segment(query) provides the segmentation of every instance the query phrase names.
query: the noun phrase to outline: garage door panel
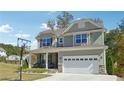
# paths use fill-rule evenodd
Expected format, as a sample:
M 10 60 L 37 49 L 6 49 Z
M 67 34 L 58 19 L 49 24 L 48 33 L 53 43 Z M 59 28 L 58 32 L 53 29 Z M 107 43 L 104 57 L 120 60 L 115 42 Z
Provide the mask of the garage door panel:
M 85 68 L 86 66 L 86 68 L 90 66 L 88 65 L 95 64 L 96 64 L 96 62 L 92 63 L 94 62 L 90 63 L 92 62 L 65 62 L 64 65 L 64 67 L 73 68 L 73 67 L 76 68 L 77 67 L 78 68 L 82 67 L 80 68 Z M 70 65 L 71 63 L 71 67 Z
M 89 55 L 91 56 L 65 56 L 63 57 L 64 67 L 64 72 L 67 73 L 98 73 L 98 56 L 94 55 L 93 56 Z
M 86 74 L 93 73 L 93 70 L 88 71 L 90 70 L 83 68 L 82 69 L 78 68 L 70 68 L 72 69 L 67 68 L 63 71 L 67 71 L 64 73 L 71 73 L 78 74 L 76 73 Z

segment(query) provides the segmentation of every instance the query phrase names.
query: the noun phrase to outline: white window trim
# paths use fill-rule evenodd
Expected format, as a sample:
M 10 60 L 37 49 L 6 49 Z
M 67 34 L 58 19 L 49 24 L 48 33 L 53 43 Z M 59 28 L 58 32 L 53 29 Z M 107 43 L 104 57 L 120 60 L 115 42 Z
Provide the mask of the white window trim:
M 77 43 L 76 40 L 76 36 L 79 35 L 81 36 L 81 40 L 82 39 L 82 38 L 81 34 L 76 34 L 75 37 L 75 42 L 76 44 L 80 44 L 82 43 Z M 83 41 L 81 41 L 81 42 L 82 42 Z
M 74 39 L 75 37 L 75 40 L 74 40 L 76 44 L 82 44 L 82 34 L 75 34 Z M 80 35 L 81 37 L 81 43 L 77 43 L 76 41 L 76 35 Z M 88 36 L 88 34 L 86 33 L 82 33 L 87 35 L 87 39 L 86 37 L 87 41 L 87 43 L 86 43 L 87 45 L 89 41 Z
M 46 37 L 42 38 L 42 40 L 47 39 L 51 39 L 53 37 Z M 42 43 L 42 47 L 47 47 L 47 45 L 45 46 L 43 46 L 43 40 Z M 45 43 L 47 43 L 46 41 Z
M 60 37 L 58 39 L 58 44 L 61 44 L 65 45 L 64 44 L 64 37 Z M 62 38 L 63 40 L 62 44 L 61 42 L 60 43 L 60 38 Z

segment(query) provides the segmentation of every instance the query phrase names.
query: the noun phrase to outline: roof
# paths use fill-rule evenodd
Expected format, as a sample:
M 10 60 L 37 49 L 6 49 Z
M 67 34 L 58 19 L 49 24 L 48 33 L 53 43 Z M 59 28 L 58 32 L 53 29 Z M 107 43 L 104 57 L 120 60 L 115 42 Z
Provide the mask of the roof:
M 64 29 L 59 30 L 57 29 L 53 31 L 49 30 L 46 30 L 39 33 L 36 37 L 36 39 L 41 35 L 47 34 L 60 35 L 61 35 L 64 30 Z
M 94 50 L 103 49 L 107 49 L 108 47 L 104 45 L 99 45 L 95 46 L 81 46 L 67 47 L 55 47 L 45 48 L 41 48 L 33 50 L 30 52 L 36 54 L 40 53 L 44 53 L 49 52 L 47 53 L 57 52 L 68 51 L 81 50 Z
M 39 33 L 36 37 L 36 40 L 40 35 L 49 34 L 53 34 L 53 35 L 57 32 L 58 33 L 62 35 L 63 34 L 69 30 L 73 25 L 79 22 L 89 22 L 95 25 L 97 27 L 95 29 L 98 29 L 104 28 L 103 23 L 103 21 L 99 19 L 93 19 L 95 20 L 91 19 L 79 19 L 81 20 L 77 20 L 75 21 L 66 28 L 64 29 L 58 29 L 60 30 L 56 29 L 55 31 L 55 32 L 54 32 L 50 30 L 46 30 Z M 87 30 L 94 30 L 94 29 L 86 28 L 83 29 L 84 31 Z M 79 30 L 80 30 L 80 29 L 79 28 Z M 81 29 L 81 30 L 82 30 L 82 29 Z
M 6 50 L 2 48 L 0 48 L 0 51 L 2 51 L 6 52 Z

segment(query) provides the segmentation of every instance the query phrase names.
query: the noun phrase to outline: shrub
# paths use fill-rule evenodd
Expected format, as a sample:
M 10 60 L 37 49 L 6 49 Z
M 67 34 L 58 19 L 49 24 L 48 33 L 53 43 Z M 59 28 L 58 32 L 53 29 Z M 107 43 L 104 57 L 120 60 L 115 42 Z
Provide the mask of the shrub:
M 45 68 L 27 68 L 22 70 L 24 71 L 22 72 L 28 72 L 39 73 L 43 73 L 49 71 Z
M 6 62 L 6 57 L 0 57 L 0 62 Z
M 23 68 L 25 68 L 23 69 L 28 68 L 28 61 L 26 59 L 23 63 L 22 69 Z
M 112 58 L 108 56 L 107 55 L 107 59 L 106 62 L 107 60 L 106 65 L 107 73 L 110 75 L 114 74 L 113 73 L 113 65 Z
M 114 70 L 114 74 L 121 77 L 124 76 L 124 68 L 115 68 Z

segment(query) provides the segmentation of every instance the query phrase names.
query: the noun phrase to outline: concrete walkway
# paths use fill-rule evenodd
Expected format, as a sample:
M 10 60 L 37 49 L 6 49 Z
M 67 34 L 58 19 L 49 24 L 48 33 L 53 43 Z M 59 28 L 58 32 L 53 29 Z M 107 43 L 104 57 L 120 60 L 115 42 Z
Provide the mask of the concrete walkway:
M 54 75 L 46 78 L 45 78 L 37 80 L 35 81 L 116 81 L 117 80 L 117 76 L 113 75 L 101 75 L 87 74 L 76 74 L 62 73 L 55 73 L 57 74 L 52 74 Z

